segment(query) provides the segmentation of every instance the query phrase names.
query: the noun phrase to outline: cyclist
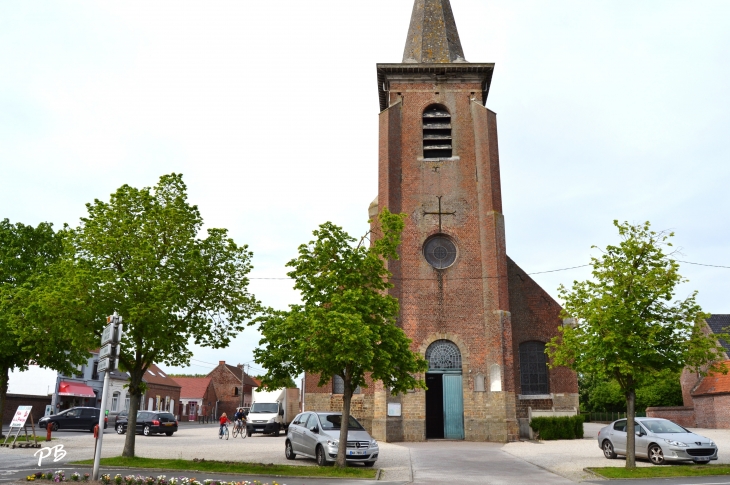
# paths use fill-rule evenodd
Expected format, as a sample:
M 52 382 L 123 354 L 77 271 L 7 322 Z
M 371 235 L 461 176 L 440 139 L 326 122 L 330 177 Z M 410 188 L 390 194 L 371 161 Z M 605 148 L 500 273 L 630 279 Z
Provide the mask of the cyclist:
M 230 422 L 227 417 L 227 415 L 225 412 L 221 415 L 220 420 L 220 426 L 219 435 L 223 437 L 224 431 L 224 427 Z
M 243 408 L 238 408 L 236 413 L 234 415 L 234 419 L 235 425 L 239 430 L 240 431 L 245 432 L 245 424 L 246 420 L 245 415 Z

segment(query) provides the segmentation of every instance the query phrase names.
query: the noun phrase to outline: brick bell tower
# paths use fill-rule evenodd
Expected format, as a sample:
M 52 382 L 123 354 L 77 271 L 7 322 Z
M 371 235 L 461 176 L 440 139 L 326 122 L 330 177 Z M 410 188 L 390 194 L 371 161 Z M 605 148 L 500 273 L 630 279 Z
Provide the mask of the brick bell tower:
M 449 0 L 415 0 L 402 63 L 377 65 L 379 104 L 379 195 L 369 207 L 371 219 L 383 208 L 407 214 L 399 260 L 390 263 L 394 286 L 389 292 L 399 300 L 401 312 L 398 322 L 412 341 L 412 350 L 420 353 L 430 363 L 425 378 L 428 388 L 392 397 L 379 382 L 370 382 L 353 396 L 352 413 L 377 439 L 394 442 L 433 439 L 457 439 L 506 442 L 530 435 L 529 416 L 574 414 L 578 409 L 577 376 L 567 368 L 547 369 L 544 349 L 562 324 L 560 306 L 507 256 L 501 196 L 496 114 L 485 107 L 494 67 L 491 63 L 469 63 L 465 59 Z M 337 411 L 342 409 L 342 385 L 335 376 L 328 386 L 317 387 L 318 376 L 305 376 L 305 410 Z

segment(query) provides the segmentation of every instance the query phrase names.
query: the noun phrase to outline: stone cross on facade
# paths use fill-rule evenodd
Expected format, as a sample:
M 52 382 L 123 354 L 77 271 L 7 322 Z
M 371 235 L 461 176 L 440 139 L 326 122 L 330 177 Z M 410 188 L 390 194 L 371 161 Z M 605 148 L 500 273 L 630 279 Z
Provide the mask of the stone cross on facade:
M 455 215 L 456 213 L 455 211 L 451 212 L 442 212 L 442 208 L 441 203 L 442 196 L 437 196 L 438 202 L 438 212 L 432 212 L 424 211 L 424 215 L 438 215 L 439 219 L 439 233 L 442 232 L 442 215 Z

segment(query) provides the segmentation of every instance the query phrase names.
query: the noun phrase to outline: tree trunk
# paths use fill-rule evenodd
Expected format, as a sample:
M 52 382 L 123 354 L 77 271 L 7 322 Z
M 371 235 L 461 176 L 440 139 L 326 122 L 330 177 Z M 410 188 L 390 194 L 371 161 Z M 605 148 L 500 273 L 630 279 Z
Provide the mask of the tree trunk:
M 2 432 L 2 418 L 4 415 L 6 405 L 6 401 L 9 382 L 9 367 L 5 366 L 0 367 L 0 438 L 5 438 Z
M 127 457 L 135 457 L 136 421 L 141 396 L 143 395 L 142 390 L 142 373 L 132 371 L 130 375 L 129 393 L 130 399 L 130 407 L 128 411 L 128 424 L 124 447 L 122 456 Z
M 629 390 L 626 394 L 627 406 L 627 421 L 626 464 L 626 468 L 636 468 L 635 453 L 636 450 L 635 445 L 635 391 L 631 385 Z
M 351 400 L 353 392 L 351 384 L 351 379 L 348 372 L 346 372 L 344 378 L 343 406 L 338 451 L 336 462 L 336 466 L 339 468 L 344 468 L 347 466 L 346 459 L 346 450 L 348 433 L 351 404 Z

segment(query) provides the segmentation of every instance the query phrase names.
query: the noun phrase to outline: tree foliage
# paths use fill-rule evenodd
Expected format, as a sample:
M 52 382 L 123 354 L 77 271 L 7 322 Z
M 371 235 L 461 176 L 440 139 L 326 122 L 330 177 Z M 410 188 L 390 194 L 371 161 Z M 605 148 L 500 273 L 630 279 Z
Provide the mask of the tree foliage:
M 301 294 L 302 304 L 290 305 L 288 312 L 270 310 L 259 320 L 262 337 L 259 348 L 254 353 L 256 362 L 268 371 L 262 378 L 262 386 L 269 388 L 284 387 L 291 378 L 305 372 L 319 375 L 319 386 L 327 385 L 336 374 L 344 381 L 343 408 L 343 423 L 349 419 L 352 394 L 358 386 L 367 387 L 366 376 L 383 383 L 393 394 L 424 386 L 423 380 L 413 376 L 426 371 L 427 365 L 424 359 L 410 350 L 411 342 L 396 324 L 399 308 L 398 301 L 386 292 L 392 285 L 385 261 L 398 259 L 397 249 L 401 241 L 404 215 L 392 214 L 385 208 L 378 217 L 381 236 L 366 247 L 364 237 L 358 242 L 339 227 L 329 222 L 321 225 L 314 233 L 315 239 L 299 247 L 299 256 L 287 264 L 292 270 L 287 274 L 295 280 L 295 287 Z M 345 454 L 347 430 L 343 425 L 340 435 L 337 465 L 346 466 Z
M 581 410 L 591 412 L 624 412 L 626 408 L 626 399 L 616 379 L 600 379 L 593 376 L 579 376 L 579 382 L 580 402 Z M 647 407 L 660 406 L 681 406 L 683 402 L 680 380 L 680 373 L 669 370 L 660 371 L 646 382 L 638 385 L 636 391 L 636 411 L 644 411 Z
M 702 331 L 703 320 L 706 316 L 696 301 L 696 292 L 682 300 L 673 300 L 678 284 L 688 281 L 679 274 L 679 264 L 663 251 L 671 245 L 672 233 L 652 231 L 649 223 L 634 225 L 613 221 L 621 238 L 620 244 L 607 246 L 601 257 L 591 259 L 593 280 L 574 282 L 570 291 L 561 285 L 559 292 L 564 302 L 564 317 L 575 319 L 576 325 L 561 327 L 561 333 L 548 344 L 547 351 L 551 359 L 551 366 L 569 366 L 581 374 L 592 375 L 599 379 L 613 379 L 617 382 L 626 401 L 628 419 L 627 438 L 627 468 L 635 467 L 634 437 L 635 396 L 640 384 L 656 377 L 663 371 L 679 372 L 686 365 L 698 368 L 717 359 L 720 348 L 717 338 Z
M 63 372 L 70 373 L 74 366 L 87 361 L 92 333 L 74 317 L 56 309 L 67 301 L 74 305 L 78 288 L 70 287 L 59 284 L 55 277 L 58 271 L 63 251 L 63 234 L 55 232 L 50 223 L 41 223 L 35 227 L 19 223 L 13 224 L 6 218 L 0 222 L 0 416 L 4 412 L 10 370 L 26 370 L 30 362 Z M 39 295 L 44 295 L 45 303 L 38 304 Z
M 208 228 L 205 237 L 200 236 L 203 220 L 197 207 L 188 203 L 186 187 L 180 174 L 163 175 L 154 188 L 138 189 L 125 184 L 112 194 L 109 203 L 97 200 L 87 205 L 88 216 L 81 219 L 81 225 L 70 232 L 70 249 L 63 279 L 66 285 L 87 288 L 86 298 L 94 313 L 93 324 L 98 332 L 103 328 L 105 316 L 117 311 L 123 318 L 124 330 L 119 366 L 130 374 L 128 387 L 130 396 L 129 427 L 134 429 L 139 400 L 145 391 L 144 374 L 152 363 L 160 363 L 173 366 L 186 366 L 191 358 L 190 343 L 216 348 L 225 348 L 258 310 L 258 302 L 247 290 L 252 254 L 245 246 L 239 246 L 229 237 L 225 229 Z M 134 456 L 135 433 L 127 433 L 123 456 Z

